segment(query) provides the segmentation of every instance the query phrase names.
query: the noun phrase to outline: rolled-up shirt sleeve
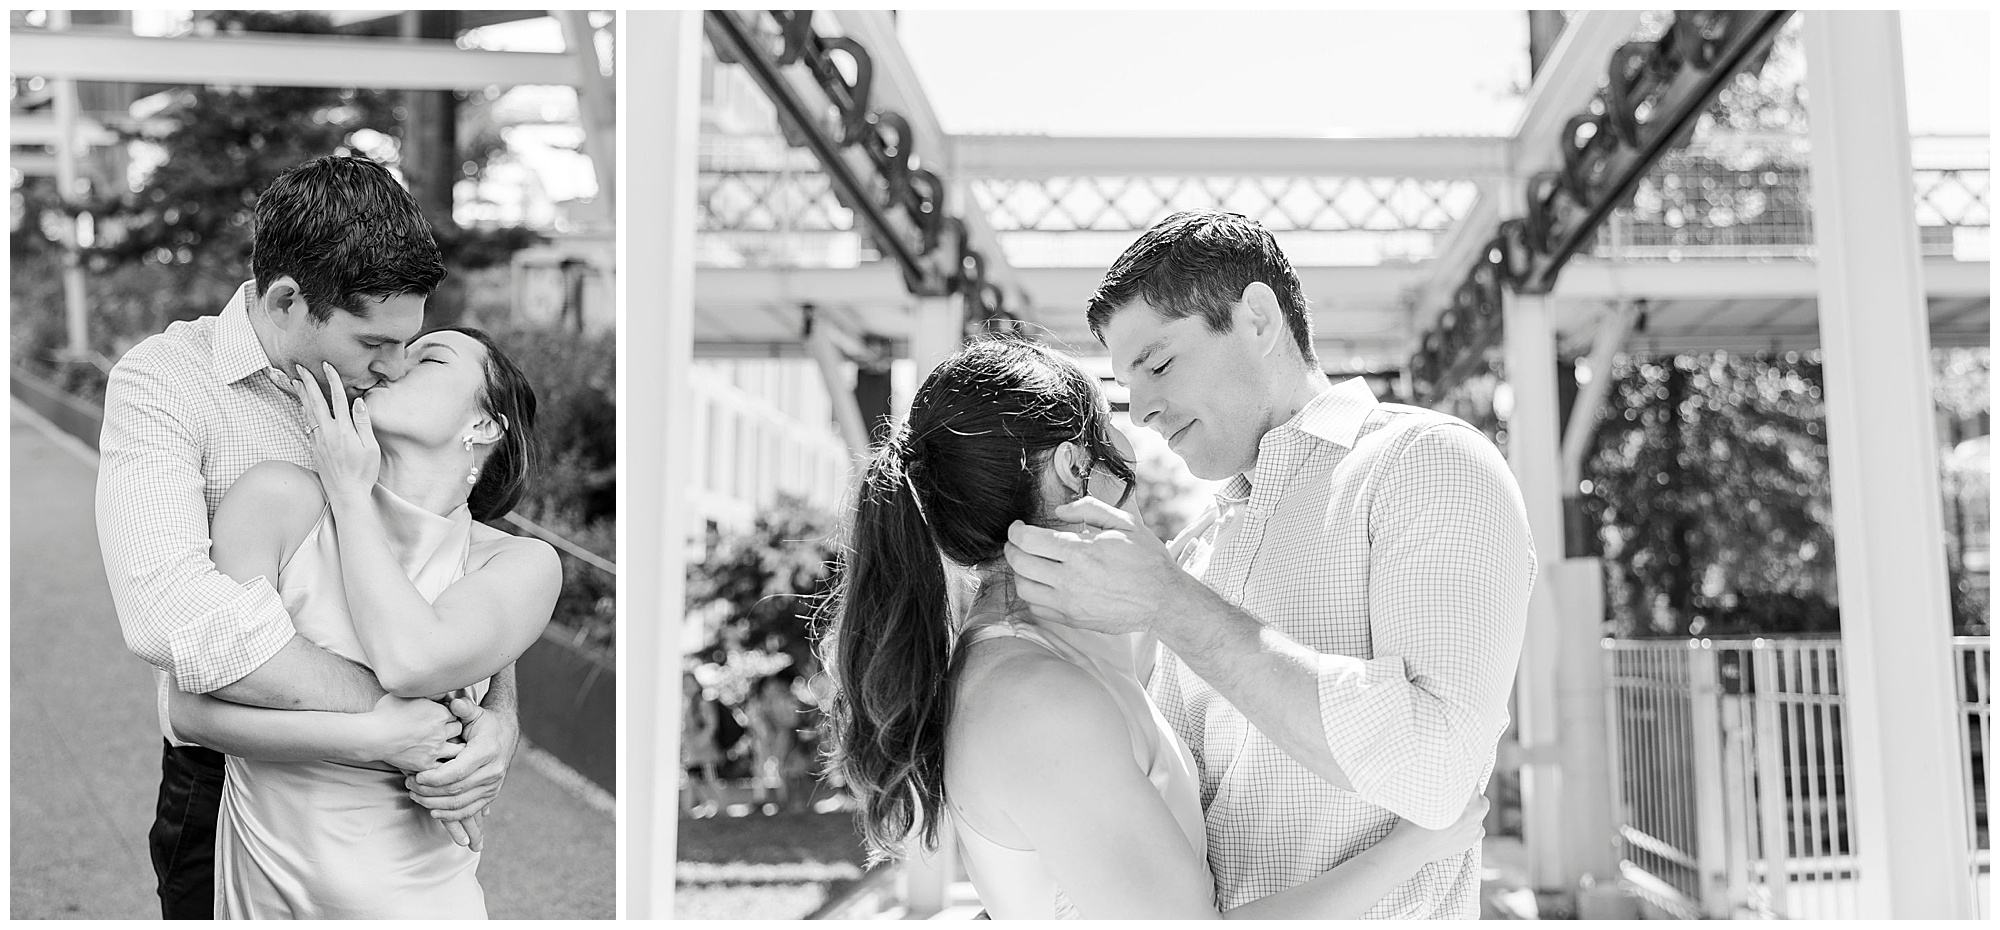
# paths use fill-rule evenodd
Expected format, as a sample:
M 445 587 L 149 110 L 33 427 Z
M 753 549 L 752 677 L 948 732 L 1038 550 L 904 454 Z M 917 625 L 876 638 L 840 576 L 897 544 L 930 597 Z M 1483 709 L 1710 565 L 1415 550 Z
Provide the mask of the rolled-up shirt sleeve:
M 1490 769 L 1494 746 L 1507 721 L 1507 699 L 1518 661 L 1536 568 L 1535 555 L 1518 487 L 1494 445 L 1471 427 L 1455 423 L 1424 427 L 1388 469 L 1368 513 L 1370 535 L 1368 608 L 1373 659 L 1322 655 L 1319 682 L 1320 712 L 1330 751 L 1362 798 L 1427 828 L 1442 828 L 1455 820 Z
M 266 662 L 288 642 L 295 630 L 273 586 L 262 577 L 240 584 L 219 572 L 212 561 L 200 442 L 202 424 L 184 385 L 173 384 L 167 373 L 177 366 L 171 352 L 136 346 L 113 370 L 107 387 L 96 499 L 97 528 L 109 585 L 127 647 L 142 659 L 166 671 L 181 691 L 203 694 L 233 683 Z

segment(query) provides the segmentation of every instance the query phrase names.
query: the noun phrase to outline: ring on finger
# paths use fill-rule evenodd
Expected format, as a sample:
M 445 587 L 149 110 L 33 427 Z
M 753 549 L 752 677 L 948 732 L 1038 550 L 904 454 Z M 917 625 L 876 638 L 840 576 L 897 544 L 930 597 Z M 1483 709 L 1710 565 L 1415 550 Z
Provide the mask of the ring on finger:
M 314 431 L 320 428 L 320 424 L 312 424 L 307 427 L 305 431 L 306 435 L 310 436 Z

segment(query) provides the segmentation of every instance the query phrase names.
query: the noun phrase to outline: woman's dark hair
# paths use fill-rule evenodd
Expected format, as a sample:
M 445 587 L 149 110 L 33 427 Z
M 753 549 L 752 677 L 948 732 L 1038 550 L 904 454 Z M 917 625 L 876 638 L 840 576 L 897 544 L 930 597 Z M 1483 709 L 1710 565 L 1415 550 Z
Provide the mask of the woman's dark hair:
M 837 688 L 830 706 L 831 759 L 861 803 L 859 821 L 873 859 L 897 857 L 914 829 L 926 849 L 936 848 L 939 817 L 945 809 L 944 746 L 953 703 L 953 628 L 944 558 L 966 567 L 999 559 L 1012 521 L 1039 521 L 1043 514 L 1041 470 L 1053 450 L 1065 441 L 1079 441 L 1109 471 L 1132 481 L 1130 465 L 1114 450 L 1108 413 L 1092 378 L 1070 359 L 1034 342 L 1005 336 L 977 341 L 937 366 L 918 391 L 905 424 L 867 463 L 834 592 L 824 608 L 820 649 Z
M 414 199 L 385 167 L 363 156 L 324 156 L 285 171 L 255 203 L 251 266 L 260 295 L 280 276 L 289 275 L 297 282 L 313 321 L 323 324 L 335 309 L 366 316 L 362 297 L 382 298 L 404 294 L 430 295 L 447 274 L 431 228 Z
M 474 520 L 494 520 L 508 513 L 519 501 L 538 462 L 537 445 L 534 439 L 537 400 L 533 387 L 496 340 L 480 329 L 461 326 L 447 326 L 435 331 L 459 332 L 476 340 L 486 348 L 485 382 L 478 399 L 482 410 L 503 424 L 503 435 L 485 463 L 467 501 Z

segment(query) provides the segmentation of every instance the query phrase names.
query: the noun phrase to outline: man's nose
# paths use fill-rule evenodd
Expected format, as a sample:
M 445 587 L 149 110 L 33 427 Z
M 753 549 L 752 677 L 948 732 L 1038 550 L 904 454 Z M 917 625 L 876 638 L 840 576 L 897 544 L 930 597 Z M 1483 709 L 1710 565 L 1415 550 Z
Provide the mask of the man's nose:
M 371 366 L 374 371 L 383 381 L 394 381 L 399 379 L 406 373 L 408 364 L 406 352 L 398 350 L 379 359 L 375 365 Z
M 1159 428 L 1155 421 L 1161 411 L 1159 399 L 1151 389 L 1135 383 L 1130 390 L 1128 403 L 1130 416 L 1136 424 L 1155 429 Z

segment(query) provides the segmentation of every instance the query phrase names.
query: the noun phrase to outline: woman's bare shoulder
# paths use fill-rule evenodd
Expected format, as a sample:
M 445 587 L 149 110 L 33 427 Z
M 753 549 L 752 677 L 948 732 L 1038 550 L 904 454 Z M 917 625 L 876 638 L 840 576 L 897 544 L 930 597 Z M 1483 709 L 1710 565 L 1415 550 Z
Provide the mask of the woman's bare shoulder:
M 560 578 L 561 566 L 559 555 L 552 545 L 538 538 L 515 535 L 475 521 L 472 526 L 468 570 L 476 570 L 499 560 L 504 560 L 509 568 L 553 573 Z
M 256 522 L 279 531 L 282 537 L 294 542 L 310 530 L 326 506 L 325 491 L 313 471 L 290 462 L 268 459 L 247 470 L 231 485 L 218 509 L 217 518 L 223 521 L 226 511 L 254 518 Z
M 1025 639 L 998 638 L 971 645 L 965 658 L 952 726 L 954 745 L 966 747 L 966 756 L 977 757 L 978 767 L 1010 770 L 1021 764 L 1031 764 L 1034 756 L 1083 744 L 1092 745 L 1114 733 L 1119 739 L 1110 745 L 1124 746 L 1125 723 L 1111 695 L 1095 677 L 1072 663 Z

